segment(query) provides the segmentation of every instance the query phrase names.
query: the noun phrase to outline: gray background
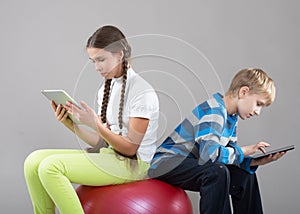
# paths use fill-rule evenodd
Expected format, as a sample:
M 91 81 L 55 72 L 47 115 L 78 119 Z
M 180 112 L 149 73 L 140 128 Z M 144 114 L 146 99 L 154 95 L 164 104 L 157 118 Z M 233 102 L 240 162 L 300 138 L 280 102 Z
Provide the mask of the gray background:
M 241 145 L 250 144 L 262 140 L 270 142 L 273 147 L 298 143 L 299 100 L 298 94 L 300 88 L 299 79 L 300 25 L 299 4 L 297 0 L 236 1 L 232 0 L 222 1 L 130 1 L 79 1 L 63 0 L 59 1 L 31 0 L 24 1 L 2 0 L 0 4 L 0 24 L 1 28 L 0 39 L 1 74 L 0 85 L 1 109 L 0 113 L 1 123 L 0 127 L 2 150 L 0 157 L 1 175 L 1 198 L 0 203 L 1 213 L 33 213 L 23 174 L 23 161 L 29 153 L 40 148 L 82 148 L 82 143 L 55 120 L 48 101 L 39 93 L 42 88 L 63 88 L 79 99 L 83 99 L 92 105 L 94 94 L 101 80 L 93 70 L 92 65 L 86 65 L 87 57 L 84 46 L 89 35 L 104 24 L 116 24 L 131 39 L 135 57 L 132 63 L 139 72 L 158 89 L 161 102 L 161 140 L 191 107 L 195 103 L 207 98 L 209 94 L 215 90 L 224 92 L 234 74 L 243 67 L 262 67 L 275 80 L 277 87 L 277 99 L 272 106 L 264 110 L 260 117 L 240 122 L 239 141 Z M 298 179 L 300 174 L 298 164 L 300 157 L 300 150 L 296 149 L 277 162 L 258 168 L 258 173 L 265 213 L 300 213 L 300 195 Z M 193 202 L 195 213 L 198 213 L 198 194 L 188 192 Z M 143 34 L 157 34 L 150 37 Z M 166 81 L 171 84 L 165 86 Z

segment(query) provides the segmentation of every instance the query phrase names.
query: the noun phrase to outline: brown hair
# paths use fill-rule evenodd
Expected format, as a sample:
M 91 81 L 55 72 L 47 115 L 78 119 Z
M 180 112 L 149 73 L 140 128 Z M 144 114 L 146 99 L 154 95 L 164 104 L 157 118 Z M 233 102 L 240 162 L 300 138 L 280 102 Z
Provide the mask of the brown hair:
M 131 48 L 126 39 L 123 33 L 117 28 L 111 25 L 107 25 L 100 28 L 88 39 L 87 43 L 86 48 L 96 48 L 103 49 L 110 52 L 115 53 L 119 53 L 117 52 L 123 51 L 124 56 L 123 57 L 123 65 L 122 69 L 123 75 L 123 80 L 120 101 L 118 121 L 119 119 L 119 126 L 120 130 L 123 128 L 123 123 L 122 118 L 124 102 L 126 84 L 127 76 L 127 72 L 129 65 L 128 61 L 131 55 Z M 106 123 L 106 112 L 109 98 L 111 79 L 107 79 L 105 82 L 103 98 L 101 108 L 101 119 L 103 123 Z M 120 136 L 123 133 L 119 132 Z
M 118 118 L 120 133 L 119 131 L 119 135 L 122 135 L 123 121 L 122 119 L 124 103 L 126 83 L 127 81 L 127 71 L 129 67 L 129 59 L 131 56 L 131 48 L 123 33 L 115 26 L 108 25 L 100 28 L 94 32 L 87 42 L 86 48 L 96 48 L 103 49 L 112 53 L 117 53 L 123 50 L 122 69 L 123 77 L 121 92 L 119 110 Z M 106 113 L 109 99 L 111 83 L 112 79 L 105 80 L 103 97 L 101 107 L 101 112 L 100 116 L 103 123 L 107 123 Z M 135 169 L 136 165 L 136 159 L 136 155 L 128 158 L 134 159 L 130 163 L 131 168 Z M 120 155 L 127 157 L 115 150 L 117 157 L 124 159 L 118 156 Z M 89 151 L 96 152 L 93 149 Z M 100 149 L 98 145 L 97 150 Z
M 262 69 L 256 68 L 247 68 L 240 70 L 234 77 L 231 82 L 230 86 L 226 94 L 227 95 L 233 96 L 237 96 L 240 88 L 246 85 L 249 89 L 250 93 L 255 94 L 262 94 L 266 96 L 267 101 L 266 105 L 268 106 L 269 105 L 274 101 L 275 97 L 275 87 L 274 82 Z

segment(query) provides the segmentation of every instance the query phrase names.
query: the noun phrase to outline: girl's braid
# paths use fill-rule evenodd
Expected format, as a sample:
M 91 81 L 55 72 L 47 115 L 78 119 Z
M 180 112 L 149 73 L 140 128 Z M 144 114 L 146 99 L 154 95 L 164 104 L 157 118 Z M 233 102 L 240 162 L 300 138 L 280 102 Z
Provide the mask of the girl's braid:
M 122 135 L 122 131 L 121 131 L 123 127 L 123 122 L 122 118 L 124 105 L 125 92 L 127 77 L 128 62 L 129 61 L 125 60 L 123 62 L 123 71 L 122 86 L 120 99 L 119 112 L 118 118 L 120 133 L 119 131 L 119 135 Z
M 104 88 L 104 92 L 102 102 L 101 113 L 101 117 L 102 123 L 106 123 L 106 113 L 109 99 L 110 89 L 112 79 L 107 79 L 105 82 Z

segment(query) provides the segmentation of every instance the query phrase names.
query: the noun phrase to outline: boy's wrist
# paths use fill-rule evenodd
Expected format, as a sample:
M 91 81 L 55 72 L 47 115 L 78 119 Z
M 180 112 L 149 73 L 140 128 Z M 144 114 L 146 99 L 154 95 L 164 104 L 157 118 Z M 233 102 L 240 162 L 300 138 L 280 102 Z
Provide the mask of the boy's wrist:
M 257 166 L 258 165 L 256 160 L 255 159 L 251 159 L 250 166 Z

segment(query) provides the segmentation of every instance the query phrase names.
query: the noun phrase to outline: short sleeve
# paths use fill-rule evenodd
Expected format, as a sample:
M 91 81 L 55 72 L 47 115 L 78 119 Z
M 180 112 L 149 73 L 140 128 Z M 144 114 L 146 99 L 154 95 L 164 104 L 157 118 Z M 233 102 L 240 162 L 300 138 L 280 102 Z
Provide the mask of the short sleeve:
M 149 89 L 147 90 L 139 93 L 134 96 L 130 102 L 129 118 L 130 117 L 140 117 L 149 119 L 151 118 L 153 113 L 158 111 L 159 107 L 158 99 L 156 94 L 154 90 L 153 89 Z

